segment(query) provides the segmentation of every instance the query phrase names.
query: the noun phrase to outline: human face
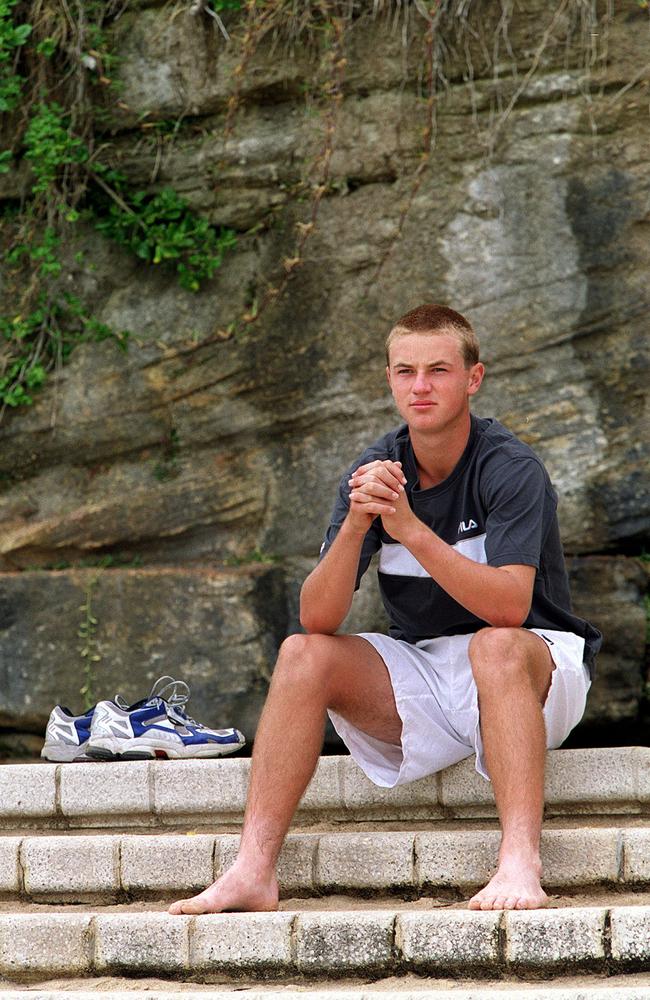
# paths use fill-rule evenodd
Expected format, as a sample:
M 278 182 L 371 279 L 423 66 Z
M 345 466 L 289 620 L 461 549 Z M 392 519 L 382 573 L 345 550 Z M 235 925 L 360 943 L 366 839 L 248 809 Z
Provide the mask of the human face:
M 398 411 L 413 432 L 438 434 L 466 426 L 469 415 L 469 397 L 477 392 L 482 380 L 485 367 L 480 363 L 466 369 L 458 340 L 450 334 L 410 334 L 396 338 L 391 345 L 387 377 Z

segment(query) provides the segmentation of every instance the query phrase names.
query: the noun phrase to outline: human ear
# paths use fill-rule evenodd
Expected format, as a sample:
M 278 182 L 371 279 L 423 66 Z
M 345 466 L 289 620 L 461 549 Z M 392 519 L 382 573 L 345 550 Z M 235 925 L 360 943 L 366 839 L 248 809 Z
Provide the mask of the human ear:
M 468 382 L 468 394 L 472 395 L 479 391 L 485 372 L 485 366 L 479 362 L 471 367 Z

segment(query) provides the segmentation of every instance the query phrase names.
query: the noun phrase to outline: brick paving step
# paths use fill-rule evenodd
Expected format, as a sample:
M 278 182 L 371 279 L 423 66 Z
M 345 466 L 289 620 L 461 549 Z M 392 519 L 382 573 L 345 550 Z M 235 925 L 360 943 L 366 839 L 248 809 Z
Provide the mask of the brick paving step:
M 12 912 L 0 914 L 0 976 L 12 983 L 58 977 L 157 976 L 189 979 L 200 982 L 248 977 L 248 981 L 285 981 L 295 978 L 334 978 L 385 977 L 403 974 L 521 979 L 575 974 L 616 975 L 650 970 L 650 904 L 634 906 L 572 906 L 534 911 L 476 912 L 458 908 L 397 908 L 333 910 L 283 910 L 273 913 L 225 914 L 175 918 L 163 912 L 80 910 L 73 912 Z
M 136 834 L 70 833 L 62 835 L 0 836 L 0 897 L 50 901 L 79 902 L 96 899 L 105 902 L 194 892 L 205 887 L 233 862 L 239 842 L 238 834 Z M 287 838 L 280 858 L 279 877 L 283 896 L 349 892 L 418 894 L 446 890 L 466 895 L 487 881 L 494 870 L 499 842 L 498 830 L 456 829 L 451 830 L 294 833 Z M 545 885 L 551 892 L 606 885 L 621 890 L 650 885 L 650 827 L 590 827 L 545 829 L 541 840 Z
M 209 761 L 169 761 L 69 764 L 38 763 L 0 766 L 0 829 L 129 826 L 171 826 L 192 823 L 234 823 L 242 818 L 251 761 L 240 758 Z M 496 816 L 491 785 L 475 774 L 473 757 L 430 777 L 393 790 L 379 789 L 366 779 L 350 757 L 323 757 L 300 806 L 299 818 L 317 821 L 409 821 Z M 546 789 L 546 816 L 650 816 L 650 747 L 555 750 L 548 754 Z

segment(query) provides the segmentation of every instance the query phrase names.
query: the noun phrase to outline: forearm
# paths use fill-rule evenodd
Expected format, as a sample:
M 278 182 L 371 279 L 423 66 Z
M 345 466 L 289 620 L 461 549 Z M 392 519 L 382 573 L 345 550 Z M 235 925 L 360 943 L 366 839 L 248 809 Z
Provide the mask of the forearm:
M 491 625 L 502 627 L 518 627 L 522 625 L 529 613 L 531 596 L 530 589 L 506 567 L 492 567 L 465 557 L 445 542 L 424 524 L 416 520 L 400 539 L 432 577 L 453 599 L 479 618 Z M 531 568 L 530 574 L 531 584 L 535 571 Z
M 310 633 L 333 634 L 340 626 L 350 609 L 354 593 L 360 556 L 365 534 L 353 529 L 347 519 L 343 524 L 332 546 L 324 558 L 306 579 L 301 589 L 300 602 L 300 620 L 303 627 Z

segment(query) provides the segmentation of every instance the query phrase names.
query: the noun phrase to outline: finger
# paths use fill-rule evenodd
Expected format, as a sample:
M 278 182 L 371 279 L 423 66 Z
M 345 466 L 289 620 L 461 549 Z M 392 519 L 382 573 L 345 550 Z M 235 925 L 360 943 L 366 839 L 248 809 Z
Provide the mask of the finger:
M 399 482 L 405 485 L 407 481 L 406 477 L 403 471 L 401 462 L 390 462 L 385 464 L 386 466 Z
M 401 472 L 398 468 L 392 469 L 385 465 L 383 462 L 363 472 L 359 469 L 351 478 L 347 484 L 355 487 L 370 482 L 381 482 L 390 488 L 402 493 L 406 481 Z
M 386 504 L 376 502 L 375 500 L 368 503 L 359 504 L 360 511 L 362 510 L 364 514 L 376 514 L 383 517 L 389 514 L 395 514 L 396 512 L 395 507 L 387 507 Z
M 378 460 L 374 460 L 359 467 L 355 472 L 358 473 L 362 473 L 374 468 L 381 466 L 384 463 Z
M 401 462 L 395 462 L 386 460 L 382 464 L 383 470 L 391 475 L 400 484 L 406 484 L 406 478 L 403 472 Z
M 402 468 L 402 463 L 389 460 L 382 461 L 376 460 L 375 461 L 365 464 L 356 469 L 353 475 L 362 475 L 368 471 L 375 470 L 381 467 L 388 469 L 400 482 L 406 483 L 406 478 L 403 473 Z
M 354 501 L 351 506 L 351 510 L 358 506 L 359 513 L 378 515 L 394 514 L 396 510 L 395 508 L 379 502 L 375 500 L 368 500 L 365 502 Z
M 351 498 L 356 499 L 360 499 L 364 496 L 373 497 L 379 499 L 395 500 L 399 499 L 399 492 L 379 482 L 367 482 L 354 487 L 350 494 Z

